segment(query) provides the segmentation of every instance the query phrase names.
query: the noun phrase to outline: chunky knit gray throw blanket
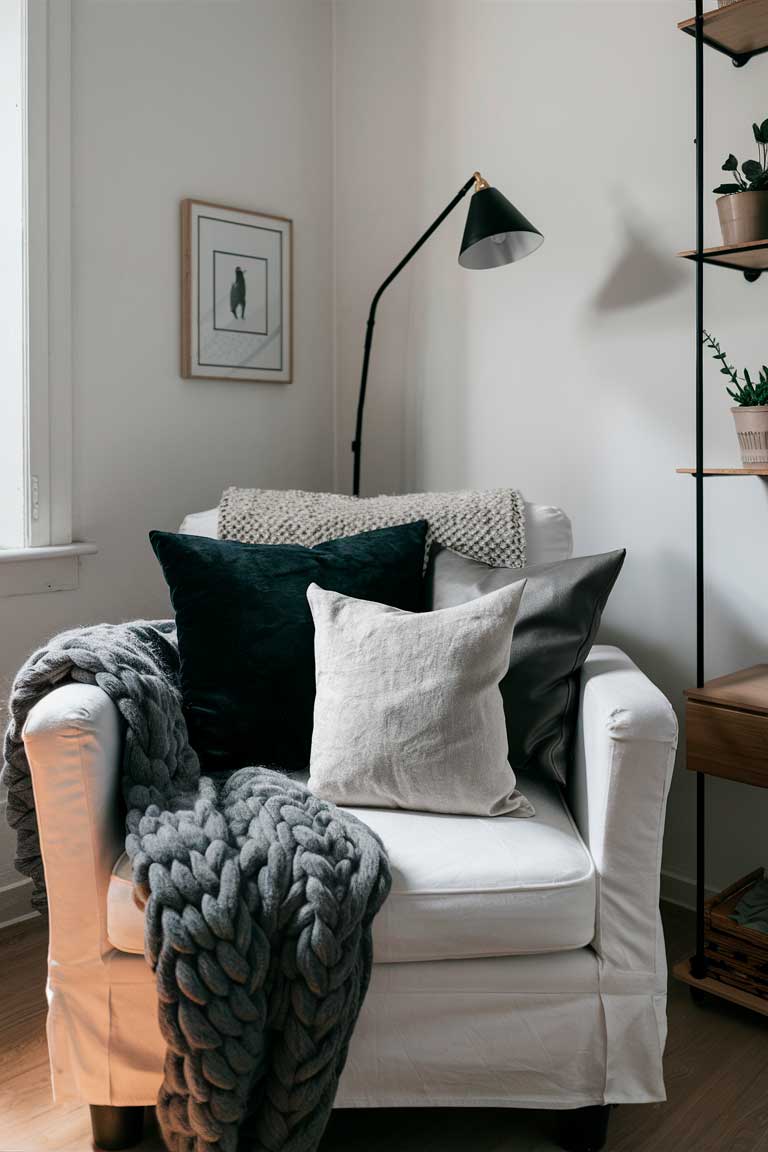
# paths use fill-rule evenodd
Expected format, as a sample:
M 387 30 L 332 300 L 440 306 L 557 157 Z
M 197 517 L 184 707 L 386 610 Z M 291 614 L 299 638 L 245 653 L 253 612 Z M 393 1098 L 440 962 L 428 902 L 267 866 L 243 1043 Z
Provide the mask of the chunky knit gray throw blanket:
M 220 779 L 201 777 L 182 714 L 175 629 L 169 622 L 102 625 L 63 633 L 33 655 L 19 672 L 12 691 L 2 779 L 8 789 L 8 818 L 17 833 L 17 869 L 34 880 L 37 907 L 45 907 L 44 883 L 29 768 L 21 736 L 25 719 L 36 702 L 64 680 L 97 684 L 111 697 L 124 719 L 122 790 L 127 810 L 126 849 L 132 862 L 135 896 L 145 908 L 145 955 L 156 973 L 160 1027 L 168 1047 L 157 1111 L 166 1146 L 174 1152 L 310 1152 L 317 1148 L 331 1109 L 353 1028 L 368 985 L 372 962 L 371 923 L 390 889 L 390 873 L 381 842 L 362 822 L 313 796 L 304 786 L 275 771 L 252 766 Z

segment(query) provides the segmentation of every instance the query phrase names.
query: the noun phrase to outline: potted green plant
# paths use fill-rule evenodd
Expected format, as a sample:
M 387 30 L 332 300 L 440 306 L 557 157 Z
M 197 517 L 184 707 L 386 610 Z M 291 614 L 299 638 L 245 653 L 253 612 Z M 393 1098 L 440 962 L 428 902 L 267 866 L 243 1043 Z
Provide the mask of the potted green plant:
M 745 161 L 739 171 L 739 160 L 731 153 L 722 166 L 722 170 L 733 175 L 733 181 L 719 185 L 712 191 L 720 196 L 716 201 L 724 245 L 729 246 L 748 242 L 768 239 L 768 118 L 760 125 L 753 123 L 753 132 L 758 148 L 759 158 Z
M 748 370 L 744 368 L 741 379 L 734 367 L 727 363 L 726 355 L 721 349 L 719 342 L 705 330 L 702 342 L 712 350 L 715 360 L 720 361 L 720 372 L 729 377 L 732 387 L 726 385 L 727 394 L 737 403 L 732 410 L 744 468 L 768 465 L 768 366 L 762 365 L 757 380 L 753 380 Z

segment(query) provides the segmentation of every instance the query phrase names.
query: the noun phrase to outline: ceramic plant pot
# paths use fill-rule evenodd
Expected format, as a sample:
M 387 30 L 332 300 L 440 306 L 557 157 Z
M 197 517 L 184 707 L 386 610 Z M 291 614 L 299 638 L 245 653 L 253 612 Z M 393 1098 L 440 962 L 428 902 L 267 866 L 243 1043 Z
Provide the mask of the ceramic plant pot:
M 768 240 L 768 191 L 749 191 L 720 196 L 716 201 L 724 245 L 728 246 L 755 241 Z
M 733 414 L 743 465 L 746 469 L 757 466 L 768 466 L 768 405 L 740 406 L 730 408 Z

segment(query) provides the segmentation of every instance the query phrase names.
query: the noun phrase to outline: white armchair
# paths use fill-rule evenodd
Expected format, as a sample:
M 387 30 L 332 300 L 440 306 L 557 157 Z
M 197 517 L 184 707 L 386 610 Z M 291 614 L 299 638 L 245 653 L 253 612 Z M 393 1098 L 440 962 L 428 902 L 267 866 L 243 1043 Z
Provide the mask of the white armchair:
M 393 892 L 375 924 L 373 979 L 354 1036 L 335 1106 L 498 1106 L 584 1110 L 572 1146 L 600 1148 L 609 1104 L 664 1100 L 662 1056 L 666 1032 L 666 967 L 658 907 L 660 860 L 665 805 L 677 740 L 676 718 L 666 699 L 619 649 L 596 645 L 584 666 L 576 751 L 567 804 L 558 786 L 522 776 L 521 789 L 533 799 L 538 814 L 530 820 L 472 818 L 377 810 L 357 811 L 384 838 L 393 867 Z M 121 723 L 114 705 L 99 688 L 68 683 L 47 695 L 29 714 L 23 737 L 31 766 L 49 900 L 48 1038 L 55 1096 L 85 1101 L 94 1107 L 95 1131 L 103 1146 L 126 1146 L 140 1131 L 140 1106 L 153 1103 L 161 1080 L 163 1045 L 157 1024 L 154 979 L 142 956 L 142 915 L 132 902 L 117 808 Z M 133 1129 L 108 1131 L 114 1108 L 132 1108 Z

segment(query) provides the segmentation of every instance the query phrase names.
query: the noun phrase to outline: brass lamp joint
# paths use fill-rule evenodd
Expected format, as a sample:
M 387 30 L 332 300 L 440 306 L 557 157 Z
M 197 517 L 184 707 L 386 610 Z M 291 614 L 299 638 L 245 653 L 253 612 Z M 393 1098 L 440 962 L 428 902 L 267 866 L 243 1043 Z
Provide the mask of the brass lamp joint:
M 489 187 L 488 182 L 483 177 L 480 172 L 476 171 L 473 174 L 475 182 L 474 193 Z

